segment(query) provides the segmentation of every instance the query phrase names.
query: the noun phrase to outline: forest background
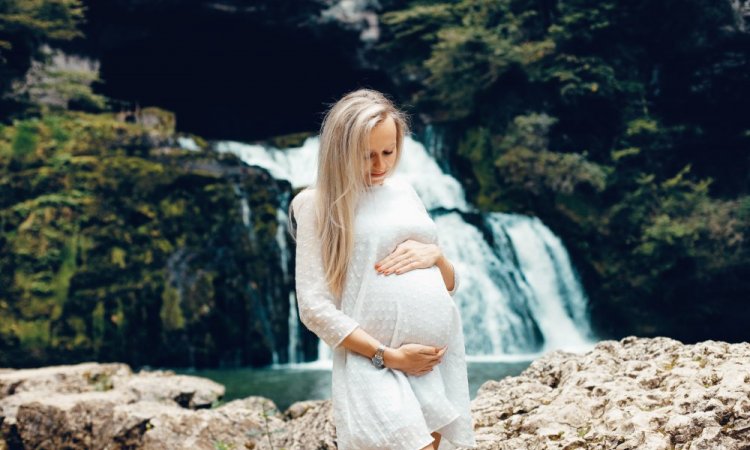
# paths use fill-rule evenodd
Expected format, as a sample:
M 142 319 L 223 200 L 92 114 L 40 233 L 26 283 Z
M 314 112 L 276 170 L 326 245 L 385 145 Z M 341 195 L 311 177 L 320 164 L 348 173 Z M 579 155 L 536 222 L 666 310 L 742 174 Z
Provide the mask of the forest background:
M 750 285 L 750 113 L 750 6 L 742 1 L 522 0 L 464 1 L 380 1 L 378 39 L 365 48 L 368 64 L 387 79 L 394 99 L 408 108 L 417 129 L 429 123 L 440 131 L 446 158 L 467 191 L 468 199 L 484 211 L 510 211 L 537 216 L 564 240 L 590 299 L 593 326 L 604 337 L 665 335 L 689 342 L 712 339 L 734 342 L 748 340 Z M 179 134 L 174 112 L 146 107 L 135 120 L 122 113 L 122 101 L 102 94 L 97 71 L 65 70 L 53 64 L 53 49 L 86 39 L 87 5 L 79 0 L 4 0 L 0 8 L 0 366 L 29 366 L 86 360 L 117 360 L 132 364 L 183 365 L 267 364 L 270 358 L 268 334 L 255 314 L 260 301 L 271 305 L 272 336 L 288 317 L 284 296 L 293 286 L 281 285 L 272 260 L 278 257 L 276 209 L 281 195 L 291 189 L 260 171 L 246 171 L 228 155 L 208 155 L 206 141 L 193 135 L 205 153 L 181 150 L 174 144 Z M 253 212 L 252 237 L 245 234 L 236 205 L 237 184 L 248 194 Z M 285 146 L 317 131 L 314 126 L 261 137 L 268 142 Z M 291 2 L 268 0 L 254 3 L 259 12 L 276 18 L 289 13 Z M 166 10 L 206 2 L 157 2 Z M 119 0 L 112 5 L 137 11 L 142 2 Z M 318 3 L 311 0 L 295 10 L 299 16 L 313 10 Z M 316 105 L 335 98 L 321 94 Z

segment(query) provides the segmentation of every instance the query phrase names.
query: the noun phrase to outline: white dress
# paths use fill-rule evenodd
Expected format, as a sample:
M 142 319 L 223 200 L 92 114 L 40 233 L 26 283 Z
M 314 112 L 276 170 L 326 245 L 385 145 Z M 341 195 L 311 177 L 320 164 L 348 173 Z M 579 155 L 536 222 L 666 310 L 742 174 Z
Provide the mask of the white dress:
M 398 244 L 408 239 L 429 243 L 438 243 L 436 226 L 413 187 L 405 180 L 389 177 L 382 184 L 369 187 L 357 206 L 354 228 L 355 244 L 340 303 L 335 299 L 327 285 L 323 272 L 320 241 L 315 232 L 314 189 L 304 189 L 292 201 L 297 228 L 296 243 L 296 288 L 299 316 L 304 325 L 332 348 L 332 402 L 339 450 L 419 450 L 433 442 L 432 431 L 441 433 L 440 450 L 476 446 L 471 415 L 464 342 L 460 312 L 452 297 L 458 285 L 458 273 L 453 291 L 448 291 L 437 266 L 405 272 L 401 274 L 381 275 L 374 269 L 374 264 L 392 252 Z M 436 346 L 449 345 L 441 361 L 432 371 L 420 376 L 409 375 L 399 370 L 375 367 L 369 358 L 348 350 L 340 344 L 358 326 L 387 346 L 397 348 L 405 342 Z

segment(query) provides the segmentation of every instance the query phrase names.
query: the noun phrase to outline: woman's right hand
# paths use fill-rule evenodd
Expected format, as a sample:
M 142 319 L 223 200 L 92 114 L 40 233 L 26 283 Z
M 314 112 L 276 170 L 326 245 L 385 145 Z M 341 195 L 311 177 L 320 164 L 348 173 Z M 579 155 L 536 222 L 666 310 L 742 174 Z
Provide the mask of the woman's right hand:
M 386 367 L 403 371 L 409 375 L 419 376 L 433 370 L 433 367 L 441 362 L 444 354 L 447 349 L 447 345 L 442 348 L 413 343 L 402 344 L 398 349 L 387 348 L 384 354 L 384 363 Z

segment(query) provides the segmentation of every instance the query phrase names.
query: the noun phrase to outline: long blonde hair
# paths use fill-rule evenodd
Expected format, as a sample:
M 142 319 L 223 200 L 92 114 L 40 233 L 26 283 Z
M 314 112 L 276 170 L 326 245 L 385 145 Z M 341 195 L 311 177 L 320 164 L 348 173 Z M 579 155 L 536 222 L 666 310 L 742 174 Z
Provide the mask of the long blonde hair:
M 341 297 L 354 241 L 353 225 L 355 209 L 361 195 L 367 188 L 369 144 L 370 133 L 374 127 L 390 116 L 394 121 L 397 129 L 396 158 L 390 172 L 384 175 L 390 177 L 400 161 L 405 136 L 409 133 L 408 117 L 401 111 L 383 94 L 375 90 L 363 88 L 348 93 L 330 107 L 326 113 L 321 126 L 317 176 L 316 183 L 306 189 L 315 188 L 316 233 L 320 239 L 324 273 L 330 290 L 337 299 Z M 292 236 L 297 235 L 291 227 L 292 210 L 290 204 L 289 223 Z

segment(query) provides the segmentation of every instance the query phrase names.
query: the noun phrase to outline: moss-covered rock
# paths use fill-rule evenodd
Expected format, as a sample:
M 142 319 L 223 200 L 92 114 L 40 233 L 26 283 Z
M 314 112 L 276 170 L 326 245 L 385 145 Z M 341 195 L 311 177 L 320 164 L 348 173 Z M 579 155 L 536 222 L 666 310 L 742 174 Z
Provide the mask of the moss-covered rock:
M 294 133 L 277 136 L 268 140 L 268 143 L 274 147 L 283 149 L 302 146 L 305 140 L 310 137 L 315 135 L 315 133 L 309 132 L 297 132 L 299 133 Z
M 19 121 L 0 130 L 0 269 L 0 365 L 23 366 L 86 359 L 125 361 L 132 364 L 171 365 L 270 364 L 273 345 L 285 345 L 289 287 L 280 276 L 276 216 L 279 201 L 291 186 L 274 180 L 262 170 L 245 166 L 235 158 L 205 152 L 183 151 L 174 146 L 174 114 L 154 108 L 143 108 L 135 120 L 115 114 L 90 114 L 74 112 Z M 243 217 L 242 200 L 249 204 L 249 217 Z M 174 147 L 174 153 L 157 151 Z

